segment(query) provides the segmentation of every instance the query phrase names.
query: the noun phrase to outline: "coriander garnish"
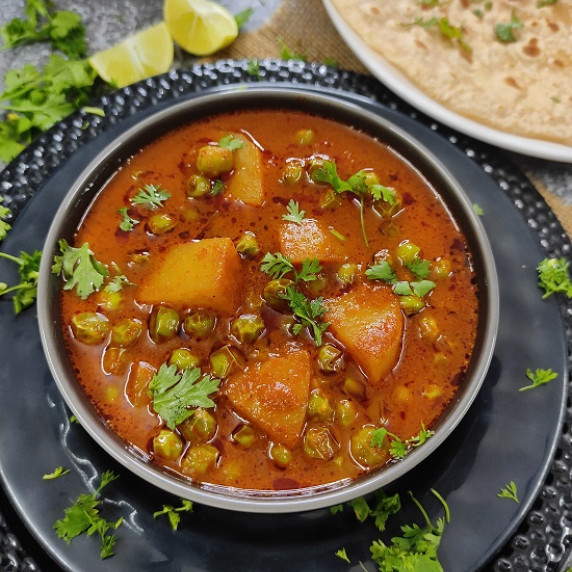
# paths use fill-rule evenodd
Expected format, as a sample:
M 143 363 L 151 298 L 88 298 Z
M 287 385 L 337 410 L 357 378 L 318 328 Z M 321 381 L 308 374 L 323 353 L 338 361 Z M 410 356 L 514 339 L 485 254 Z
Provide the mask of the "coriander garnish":
M 514 481 L 510 481 L 508 484 L 501 488 L 501 489 L 497 495 L 500 498 L 505 498 L 510 499 L 517 503 L 520 502 L 517 495 L 517 489 L 516 485 Z
M 526 373 L 527 378 L 531 381 L 531 384 L 520 388 L 519 391 L 524 391 L 536 388 L 547 383 L 552 380 L 558 377 L 558 373 L 549 368 L 550 369 L 537 369 L 533 372 L 530 368 L 527 368 Z
M 180 522 L 180 512 L 193 512 L 193 503 L 188 500 L 182 499 L 182 505 L 176 508 L 170 505 L 163 505 L 162 509 L 153 513 L 153 518 L 155 519 L 159 516 L 166 514 L 169 520 L 171 526 L 174 531 L 176 531 Z

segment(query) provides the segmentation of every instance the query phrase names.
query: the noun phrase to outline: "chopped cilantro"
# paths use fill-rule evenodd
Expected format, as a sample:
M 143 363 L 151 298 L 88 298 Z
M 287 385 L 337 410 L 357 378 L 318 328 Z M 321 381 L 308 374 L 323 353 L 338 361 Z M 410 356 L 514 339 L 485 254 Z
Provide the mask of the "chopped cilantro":
M 14 311 L 16 315 L 33 304 L 37 297 L 37 286 L 39 275 L 39 269 L 42 253 L 37 250 L 30 254 L 21 250 L 19 258 L 0 251 L 0 257 L 15 263 L 18 265 L 18 269 L 20 281 L 18 284 L 10 287 L 5 282 L 0 282 L 0 296 L 14 291 L 13 300 Z
M 282 215 L 282 219 L 286 221 L 292 222 L 297 224 L 301 224 L 302 220 L 304 219 L 305 211 L 301 210 L 298 202 L 291 199 L 290 200 L 287 206 L 287 215 Z
M 69 473 L 70 471 L 69 469 L 65 469 L 61 466 L 57 466 L 51 473 L 45 474 L 42 477 L 43 480 L 52 480 L 65 475 Z
M 464 51 L 469 53 L 472 52 L 472 48 L 465 40 L 463 34 L 462 27 L 451 24 L 447 17 L 437 18 L 436 17 L 425 20 L 421 18 L 416 18 L 413 22 L 404 24 L 405 27 L 412 26 L 419 26 L 425 29 L 437 28 L 441 35 L 455 44 Z
M 569 276 L 568 271 L 569 264 L 564 257 L 560 258 L 548 258 L 541 261 L 537 267 L 539 281 L 539 285 L 544 291 L 543 299 L 555 293 L 561 292 L 566 294 L 568 298 L 572 298 L 572 283 Z
M 552 369 L 536 369 L 534 373 L 529 367 L 526 371 L 526 377 L 532 382 L 529 385 L 521 387 L 519 390 L 520 392 L 536 388 L 549 382 L 554 379 L 558 377 L 558 373 L 553 371 Z
M 294 280 L 296 283 L 300 281 L 309 282 L 316 280 L 318 274 L 322 269 L 317 259 L 305 259 L 299 272 L 296 269 L 291 260 L 280 252 L 273 254 L 268 251 L 261 261 L 261 270 L 275 279 L 279 279 L 291 272 L 294 274 Z
M 520 502 L 518 498 L 516 485 L 514 481 L 510 481 L 508 484 L 501 488 L 501 489 L 497 495 L 500 498 L 506 498 L 512 500 L 518 504 Z
M 397 459 L 402 459 L 409 453 L 412 448 L 418 447 L 425 443 L 428 439 L 434 435 L 434 431 L 426 429 L 422 422 L 422 428 L 418 434 L 404 441 L 394 434 L 390 432 L 384 427 L 376 428 L 372 433 L 370 443 L 371 447 L 383 448 L 387 437 L 390 440 L 389 449 L 390 454 Z
M 248 22 L 254 11 L 254 9 L 250 7 L 234 15 L 234 18 L 239 29 L 243 26 Z
M 105 266 L 96 259 L 87 242 L 83 244 L 80 248 L 71 247 L 65 239 L 61 239 L 58 243 L 61 254 L 54 256 L 54 262 L 52 266 L 52 274 L 61 275 L 65 281 L 64 290 L 72 290 L 76 287 L 76 293 L 81 299 L 85 300 L 93 293 L 99 290 L 109 273 Z
M 511 14 L 511 18 L 510 22 L 506 23 L 500 23 L 495 26 L 494 30 L 496 38 L 500 41 L 504 43 L 513 43 L 517 41 L 517 37 L 514 35 L 515 30 L 519 30 L 523 28 L 522 21 L 518 17 L 514 11 Z
M 114 554 L 114 547 L 117 540 L 117 536 L 107 533 L 111 530 L 116 530 L 121 524 L 124 519 L 120 518 L 114 522 L 107 521 L 101 516 L 98 508 L 101 501 L 99 497 L 103 488 L 119 477 L 111 471 L 104 471 L 102 475 L 99 487 L 91 494 L 80 494 L 72 505 L 64 510 L 64 517 L 54 522 L 54 528 L 58 537 L 70 544 L 73 539 L 85 532 L 89 536 L 96 533 L 100 536 L 101 542 L 100 555 L 102 559 L 108 558 Z
M 153 400 L 153 409 L 163 418 L 168 428 L 173 429 L 194 413 L 189 407 L 200 407 L 209 408 L 215 406 L 209 395 L 218 390 L 220 380 L 207 375 L 202 376 L 200 368 L 188 368 L 179 373 L 175 364 L 169 365 L 163 363 L 153 377 L 149 384 L 149 394 Z
M 223 193 L 226 189 L 226 185 L 222 180 L 218 179 L 216 180 L 215 180 L 212 187 L 210 191 L 211 196 L 216 196 L 219 194 Z
M 121 274 L 113 277 L 103 289 L 107 292 L 112 292 L 110 293 L 118 292 L 122 290 L 124 286 L 134 286 L 135 284 L 129 281 L 129 279 L 125 275 Z
M 344 242 L 346 241 L 346 237 L 336 229 L 334 228 L 330 228 L 329 231 L 334 237 L 342 242 Z
M 338 513 L 343 512 L 344 508 L 343 504 L 339 504 L 331 507 L 330 508 L 330 512 L 333 516 L 334 515 Z
M 335 556 L 336 556 L 341 559 L 350 564 L 351 564 L 351 562 L 344 547 L 342 547 L 335 552 Z
M 430 275 L 430 261 L 415 257 L 411 262 L 405 262 L 404 265 L 407 268 L 414 274 L 417 279 L 423 279 Z
M 478 216 L 483 216 L 484 212 L 482 208 L 479 204 L 475 203 L 473 203 L 472 206 L 474 213 Z
M 122 219 L 120 223 L 119 222 L 119 227 L 122 231 L 129 232 L 133 230 L 134 226 L 140 223 L 140 221 L 131 217 L 128 212 L 127 206 L 122 208 L 118 209 L 118 213 L 122 215 Z
M 259 80 L 261 79 L 260 64 L 258 59 L 254 58 L 249 60 L 246 67 L 246 72 L 249 76 L 257 78 Z
M 164 202 L 170 198 L 171 194 L 167 190 L 162 189 L 160 185 L 146 184 L 131 200 L 132 205 L 141 205 L 151 209 L 162 207 Z
M 365 273 L 369 280 L 381 280 L 390 284 L 394 284 L 398 281 L 396 275 L 390 264 L 386 261 L 382 261 L 367 269 Z
M 228 149 L 232 151 L 244 147 L 245 143 L 242 139 L 238 138 L 231 134 L 229 134 L 221 139 L 218 143 L 220 147 Z
M 294 60 L 305 61 L 307 60 L 306 56 L 295 52 L 288 47 L 282 39 L 279 39 L 280 47 L 280 58 L 284 60 Z
M 330 324 L 326 322 L 318 322 L 317 320 L 323 316 L 327 309 L 323 304 L 323 298 L 320 297 L 316 299 L 310 300 L 300 292 L 292 286 L 287 286 L 285 295 L 280 296 L 288 301 L 293 314 L 300 322 L 293 325 L 292 331 L 295 335 L 299 335 L 305 326 L 311 329 L 317 346 L 321 346 L 322 342 L 322 336 Z
M 86 50 L 85 28 L 79 14 L 65 10 L 55 10 L 52 3 L 48 0 L 27 0 L 25 11 L 27 19 L 15 18 L 0 28 L 0 35 L 4 43 L 4 49 L 41 41 L 49 41 L 53 49 L 59 50 L 74 60 L 85 56 Z
M 193 512 L 193 503 L 188 500 L 182 499 L 182 505 L 176 508 L 170 505 L 163 505 L 162 509 L 153 513 L 153 518 L 155 519 L 159 516 L 166 514 L 169 520 L 171 526 L 174 531 L 176 531 L 180 522 L 180 512 Z

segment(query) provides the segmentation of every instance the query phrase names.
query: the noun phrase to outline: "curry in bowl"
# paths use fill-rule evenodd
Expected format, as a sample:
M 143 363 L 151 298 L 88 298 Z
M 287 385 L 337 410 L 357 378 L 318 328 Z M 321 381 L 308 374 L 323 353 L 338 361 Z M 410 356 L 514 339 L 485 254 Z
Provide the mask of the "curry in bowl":
M 480 288 L 467 238 L 433 185 L 394 149 L 365 132 L 319 114 L 272 107 L 213 114 L 172 129 L 150 142 L 124 162 L 98 191 L 70 240 L 60 239 L 51 272 L 57 276 L 61 333 L 78 384 L 107 426 L 123 440 L 138 459 L 158 466 L 175 479 L 205 487 L 264 494 L 271 491 L 296 492 L 323 487 L 335 488 L 400 462 L 431 439 L 434 427 L 462 389 L 478 336 Z

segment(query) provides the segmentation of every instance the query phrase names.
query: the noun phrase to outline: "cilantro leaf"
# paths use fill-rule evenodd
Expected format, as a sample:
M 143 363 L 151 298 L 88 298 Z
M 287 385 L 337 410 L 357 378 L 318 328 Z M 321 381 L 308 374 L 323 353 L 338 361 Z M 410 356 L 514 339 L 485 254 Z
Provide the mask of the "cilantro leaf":
M 303 219 L 305 215 L 305 211 L 300 209 L 299 203 L 291 199 L 287 206 L 287 210 L 288 214 L 282 215 L 282 219 L 286 221 L 292 222 L 300 225 Z
M 348 504 L 354 511 L 356 518 L 359 522 L 365 522 L 370 515 L 370 508 L 365 498 L 363 497 L 359 497 L 348 502 Z
M 87 242 L 78 248 L 70 246 L 65 239 L 61 239 L 58 244 L 61 255 L 54 256 L 54 261 L 51 272 L 57 275 L 61 274 L 65 281 L 64 290 L 72 290 L 76 287 L 76 293 L 81 299 L 85 300 L 93 293 L 97 291 L 103 284 L 104 280 L 109 274 L 105 266 L 96 259 L 94 253 L 90 250 Z
M 295 52 L 288 47 L 282 39 L 278 39 L 281 47 L 280 50 L 280 58 L 284 60 L 296 60 L 305 61 L 308 59 L 305 55 Z
M 222 193 L 226 190 L 226 185 L 222 180 L 218 179 L 216 180 L 215 180 L 211 189 L 210 194 L 213 196 L 215 196 Z
M 365 273 L 369 280 L 381 280 L 390 284 L 394 284 L 398 281 L 396 275 L 390 264 L 386 261 L 382 261 L 367 269 Z
M 113 277 L 103 289 L 107 292 L 114 293 L 122 290 L 124 286 L 134 286 L 135 284 L 130 281 L 125 275 L 121 274 Z
M 220 147 L 228 149 L 232 151 L 239 149 L 245 146 L 245 142 L 242 139 L 238 138 L 231 134 L 229 134 L 221 139 L 218 143 Z
M 437 286 L 435 283 L 429 280 L 422 280 L 420 281 L 412 281 L 410 284 L 414 294 L 421 298 L 423 297 Z
M 4 199 L 3 197 L 0 197 L 0 241 L 4 240 L 7 234 L 11 227 L 11 226 L 5 219 L 11 214 L 11 210 L 9 208 L 2 206 Z
M 171 194 L 167 191 L 161 188 L 160 185 L 146 184 L 131 200 L 132 205 L 141 205 L 151 209 L 163 207 L 163 203 L 171 197 Z
M 405 266 L 414 274 L 416 278 L 421 279 L 426 278 L 430 273 L 430 261 L 415 257 L 411 262 L 404 263 Z
M 122 231 L 126 232 L 130 232 L 136 225 L 140 223 L 140 221 L 133 218 L 129 215 L 127 206 L 122 208 L 118 209 L 118 213 L 122 215 L 122 219 L 120 223 L 119 222 L 119 227 Z
M 334 515 L 339 513 L 342 512 L 343 512 L 344 508 L 343 504 L 339 504 L 331 507 L 330 508 L 330 514 Z
M 170 505 L 163 505 L 162 509 L 153 513 L 153 518 L 155 519 L 159 516 L 166 514 L 169 520 L 171 526 L 174 531 L 176 531 L 180 522 L 180 512 L 193 512 L 193 503 L 188 500 L 182 499 L 182 505 L 176 508 Z
M 501 490 L 496 494 L 500 498 L 506 498 L 512 500 L 518 504 L 520 503 L 517 493 L 517 489 L 516 485 L 514 481 L 510 481 L 508 484 L 501 488 Z
M 558 377 L 558 373 L 549 368 L 550 369 L 538 369 L 534 372 L 529 368 L 527 368 L 526 373 L 527 378 L 532 382 L 531 384 L 520 388 L 519 391 L 525 391 L 536 388 L 549 382 L 554 379 Z
M 351 562 L 344 547 L 342 547 L 335 552 L 335 555 L 349 564 L 351 564 Z
M 466 41 L 464 38 L 462 27 L 458 26 L 452 24 L 447 17 L 438 18 L 434 17 L 426 20 L 417 17 L 413 22 L 402 24 L 404 27 L 415 26 L 419 26 L 427 30 L 432 28 L 436 28 L 442 36 L 450 41 L 464 51 L 468 53 L 472 52 L 472 48 Z
M 290 272 L 294 274 L 294 281 L 297 282 L 301 280 L 305 282 L 313 281 L 317 279 L 317 275 L 322 269 L 317 259 L 306 259 L 302 262 L 302 266 L 299 273 L 290 259 L 279 252 L 274 254 L 267 252 L 261 262 L 261 270 L 275 279 L 280 279 Z
M 561 292 L 566 294 L 568 298 L 572 298 L 572 284 L 568 272 L 569 262 L 563 257 L 561 258 L 547 258 L 541 261 L 537 267 L 539 281 L 539 285 L 544 291 L 543 299 L 555 293 Z
M 234 15 L 234 18 L 237 24 L 238 28 L 240 28 L 246 24 L 248 22 L 254 11 L 254 9 L 250 7 Z
M 260 63 L 258 59 L 254 58 L 247 62 L 246 70 L 245 70 L 248 75 L 257 78 L 259 81 L 261 78 Z
M 121 518 L 114 522 L 106 521 L 99 513 L 99 505 L 101 501 L 98 497 L 104 487 L 118 477 L 111 471 L 105 471 L 102 475 L 99 487 L 92 494 L 80 494 L 70 507 L 64 509 L 64 517 L 54 522 L 54 529 L 59 538 L 70 544 L 72 540 L 84 532 L 89 536 L 96 533 L 100 536 L 101 542 L 100 555 L 102 559 L 112 556 L 117 537 L 107 533 L 111 530 L 116 530 L 124 520 Z
M 500 41 L 504 43 L 513 43 L 517 41 L 517 37 L 514 35 L 515 30 L 519 30 L 523 28 L 522 21 L 518 17 L 514 11 L 512 11 L 511 18 L 510 22 L 506 23 L 500 23 L 495 26 L 494 30 L 496 38 Z
M 18 269 L 20 281 L 18 284 L 10 287 L 6 284 L 0 281 L 0 296 L 14 291 L 13 299 L 14 313 L 17 315 L 34 303 L 37 297 L 37 286 L 39 275 L 39 269 L 42 253 L 37 250 L 30 254 L 21 250 L 19 258 L 0 251 L 0 258 L 4 258 L 18 265 Z
M 201 379 L 201 370 L 197 368 L 183 370 L 182 374 L 178 373 L 176 364 L 169 365 L 163 363 L 149 384 L 149 393 L 153 400 L 153 408 L 163 419 L 168 427 L 172 429 L 192 415 L 193 411 L 188 408 L 193 406 L 208 408 L 213 407 L 214 403 L 209 395 L 218 390 L 220 379 L 213 378 L 209 375 L 204 375 Z
M 310 300 L 295 288 L 292 286 L 287 286 L 286 291 L 281 297 L 288 301 L 291 310 L 294 316 L 298 319 L 300 323 L 294 325 L 293 330 L 294 334 L 298 335 L 304 327 L 310 328 L 317 346 L 322 346 L 322 336 L 330 324 L 326 322 L 318 322 L 317 320 L 323 316 L 327 309 L 323 304 L 323 298 L 320 297 L 316 299 Z
M 65 469 L 61 466 L 57 466 L 51 473 L 45 474 L 42 477 L 43 480 L 52 480 L 65 475 L 69 473 L 70 471 L 69 469 Z

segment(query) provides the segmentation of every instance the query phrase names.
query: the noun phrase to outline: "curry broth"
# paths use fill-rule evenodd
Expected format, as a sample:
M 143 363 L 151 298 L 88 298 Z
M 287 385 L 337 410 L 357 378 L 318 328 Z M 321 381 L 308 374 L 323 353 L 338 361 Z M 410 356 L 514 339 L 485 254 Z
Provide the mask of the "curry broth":
M 364 427 L 384 428 L 405 442 L 433 424 L 453 397 L 467 368 L 476 336 L 478 303 L 472 264 L 465 240 L 441 200 L 420 174 L 390 149 L 362 133 L 326 119 L 301 113 L 269 110 L 232 112 L 184 126 L 157 139 L 131 158 L 103 188 L 76 232 L 75 247 L 87 242 L 99 261 L 107 265 L 111 275 L 124 274 L 130 283 L 120 290 L 121 304 L 109 311 L 100 291 L 83 301 L 71 291 L 63 291 L 61 302 L 65 338 L 80 385 L 110 426 L 126 441 L 154 461 L 196 481 L 249 489 L 292 489 L 352 479 L 395 459 L 387 453 L 382 462 L 358 463 L 352 441 Z M 292 334 L 292 313 L 272 309 L 264 300 L 264 288 L 272 278 L 260 269 L 264 254 L 280 252 L 279 227 L 288 223 L 283 219 L 290 199 L 297 201 L 306 218 L 316 220 L 339 241 L 345 260 L 338 262 L 321 262 L 320 280 L 297 285 L 310 300 L 322 296 L 325 304 L 365 287 L 369 296 L 392 287 L 381 280 L 369 280 L 364 273 L 378 260 L 396 260 L 395 250 L 406 240 L 419 246 L 422 258 L 430 262 L 435 287 L 423 297 L 424 307 L 410 314 L 402 310 L 404 326 L 397 363 L 378 383 L 368 379 L 361 364 L 329 328 L 324 331 L 323 344 L 342 350 L 337 372 L 326 372 L 319 366 L 319 349 L 308 327 Z M 228 344 L 242 352 L 246 374 L 270 356 L 286 356 L 301 348 L 310 355 L 311 370 L 309 392 L 318 394 L 332 408 L 322 415 L 306 414 L 303 431 L 287 460 L 272 458 L 272 447 L 279 444 L 246 415 L 237 413 L 225 390 L 239 371 L 222 380 L 210 412 L 216 418 L 216 433 L 207 441 L 219 451 L 216 463 L 203 472 L 186 470 L 181 460 L 192 445 L 181 438 L 182 454 L 170 459 L 154 453 L 153 440 L 164 426 L 145 390 L 134 397 L 132 382 L 137 370 L 157 371 L 177 348 L 186 347 L 200 360 L 199 366 L 205 374 L 213 370 L 208 358 L 213 351 Z M 156 344 L 147 330 L 153 305 L 138 302 L 139 287 L 156 274 L 163 255 L 174 245 L 216 237 L 229 237 L 235 245 L 246 230 L 254 234 L 259 248 L 254 257 L 240 256 L 240 272 L 234 283 L 239 301 L 232 315 L 218 315 L 213 334 L 197 340 L 180 327 L 176 336 Z M 187 180 L 197 173 L 197 152 L 202 146 L 214 144 L 229 134 L 240 134 L 260 150 L 264 196 L 263 206 L 250 206 L 230 197 L 227 192 L 194 198 L 187 197 Z M 403 205 L 391 216 L 382 216 L 372 208 L 371 196 L 364 201 L 362 230 L 359 198 L 351 192 L 339 193 L 331 205 L 325 203 L 331 185 L 313 181 L 309 172 L 310 159 L 334 161 L 343 180 L 364 168 L 376 173 L 382 185 L 397 190 Z M 142 335 L 122 353 L 122 363 L 111 373 L 104 354 L 110 350 L 110 335 L 98 344 L 86 344 L 76 339 L 71 319 L 83 312 L 96 312 L 106 317 L 111 327 L 125 319 L 138 319 L 144 326 Z M 265 328 L 253 343 L 239 343 L 230 330 L 235 317 L 245 313 L 261 316 Z M 330 458 L 314 458 L 305 451 L 306 434 L 313 426 L 328 431 L 334 451 Z M 147 184 L 159 185 L 171 195 L 159 209 L 131 205 L 132 197 Z M 149 232 L 149 218 L 158 212 L 171 216 L 176 226 L 162 235 Z M 129 231 L 120 230 L 118 208 L 125 208 L 138 223 Z M 356 265 L 352 283 L 343 283 L 337 274 L 344 262 Z M 302 165 L 302 175 L 297 182 L 285 182 L 285 170 L 291 165 Z M 252 440 L 241 444 L 233 436 L 243 426 L 250 428 Z M 300 130 L 312 130 L 312 142 L 296 141 Z M 236 173 L 232 170 L 219 176 L 226 185 Z M 413 280 L 408 270 L 400 269 L 399 280 Z M 345 379 L 357 381 L 357 391 L 349 391 Z M 189 307 L 175 307 L 182 317 Z M 343 414 L 344 408 L 351 412 L 349 423 Z

